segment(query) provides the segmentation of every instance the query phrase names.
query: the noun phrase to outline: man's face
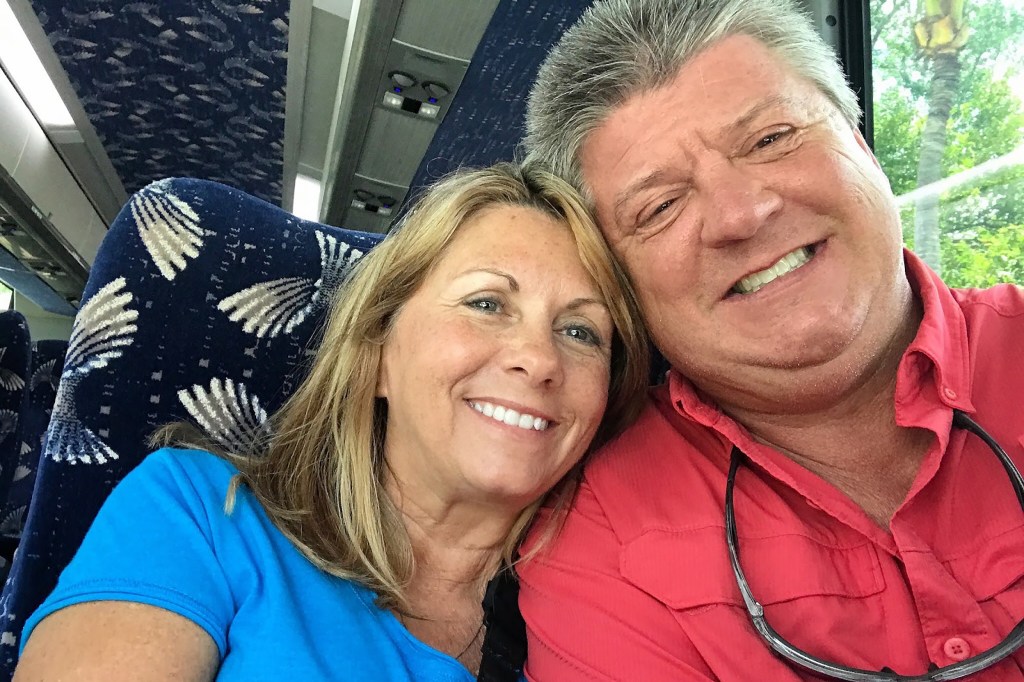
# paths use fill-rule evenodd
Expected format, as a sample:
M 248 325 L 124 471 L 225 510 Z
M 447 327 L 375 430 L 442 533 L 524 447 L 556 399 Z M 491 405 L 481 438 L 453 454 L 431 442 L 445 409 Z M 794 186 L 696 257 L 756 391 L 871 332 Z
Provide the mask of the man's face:
M 653 338 L 672 364 L 719 400 L 749 388 L 746 377 L 767 377 L 778 369 L 820 368 L 830 362 L 865 364 L 891 341 L 904 316 L 907 298 L 898 215 L 888 183 L 859 133 L 851 129 L 823 94 L 793 72 L 758 41 L 745 36 L 731 36 L 698 54 L 664 87 L 636 95 L 621 105 L 588 137 L 581 154 L 584 179 L 592 193 L 603 233 L 632 276 Z

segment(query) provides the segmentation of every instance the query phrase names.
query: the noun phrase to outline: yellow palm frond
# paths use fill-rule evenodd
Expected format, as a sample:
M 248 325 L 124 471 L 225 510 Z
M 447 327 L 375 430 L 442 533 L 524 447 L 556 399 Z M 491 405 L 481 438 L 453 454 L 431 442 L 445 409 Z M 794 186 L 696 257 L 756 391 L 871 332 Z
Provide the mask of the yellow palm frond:
M 925 0 L 924 4 L 925 16 L 914 24 L 914 34 L 919 47 L 928 55 L 958 52 L 966 43 L 971 32 L 964 19 L 964 10 L 965 0 Z

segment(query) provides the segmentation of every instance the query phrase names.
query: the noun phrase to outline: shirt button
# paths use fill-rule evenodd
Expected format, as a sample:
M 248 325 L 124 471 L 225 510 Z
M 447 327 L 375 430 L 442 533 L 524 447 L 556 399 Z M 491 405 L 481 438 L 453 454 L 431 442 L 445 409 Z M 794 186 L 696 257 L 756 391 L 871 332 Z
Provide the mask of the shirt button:
M 962 661 L 970 656 L 970 646 L 965 640 L 959 637 L 952 637 L 945 642 L 943 648 L 945 654 L 951 659 L 955 661 Z
M 957 399 L 957 395 L 956 391 L 948 387 L 943 387 L 943 393 L 948 399 L 953 400 Z

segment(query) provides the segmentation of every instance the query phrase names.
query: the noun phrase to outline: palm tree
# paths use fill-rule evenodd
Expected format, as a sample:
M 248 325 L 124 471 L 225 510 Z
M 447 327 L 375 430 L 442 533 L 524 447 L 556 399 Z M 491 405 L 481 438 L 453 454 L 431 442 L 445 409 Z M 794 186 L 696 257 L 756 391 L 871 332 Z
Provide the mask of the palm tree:
M 968 39 L 969 30 L 964 19 L 965 0 L 923 0 L 923 17 L 914 24 L 914 34 L 919 48 L 932 63 L 932 78 L 927 98 L 928 114 L 922 133 L 917 178 L 917 187 L 925 186 L 942 179 L 942 160 L 946 143 L 947 125 L 958 87 L 961 73 L 960 51 Z M 915 214 L 915 251 L 937 272 L 941 273 L 941 257 L 939 245 L 938 212 L 938 195 L 930 195 L 917 200 Z

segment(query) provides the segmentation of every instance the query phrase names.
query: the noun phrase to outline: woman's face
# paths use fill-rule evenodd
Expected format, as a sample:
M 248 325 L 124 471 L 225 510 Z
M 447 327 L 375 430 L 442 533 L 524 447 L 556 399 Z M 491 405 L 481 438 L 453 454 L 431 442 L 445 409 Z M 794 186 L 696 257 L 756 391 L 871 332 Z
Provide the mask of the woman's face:
M 550 489 L 583 455 L 601 420 L 607 399 L 613 322 L 598 289 L 581 264 L 570 229 L 556 219 L 531 207 L 495 205 L 478 213 L 461 226 L 443 256 L 397 316 L 384 348 L 378 395 L 389 403 L 384 456 L 403 493 L 415 488 L 444 500 L 472 500 L 489 505 L 524 507 Z

